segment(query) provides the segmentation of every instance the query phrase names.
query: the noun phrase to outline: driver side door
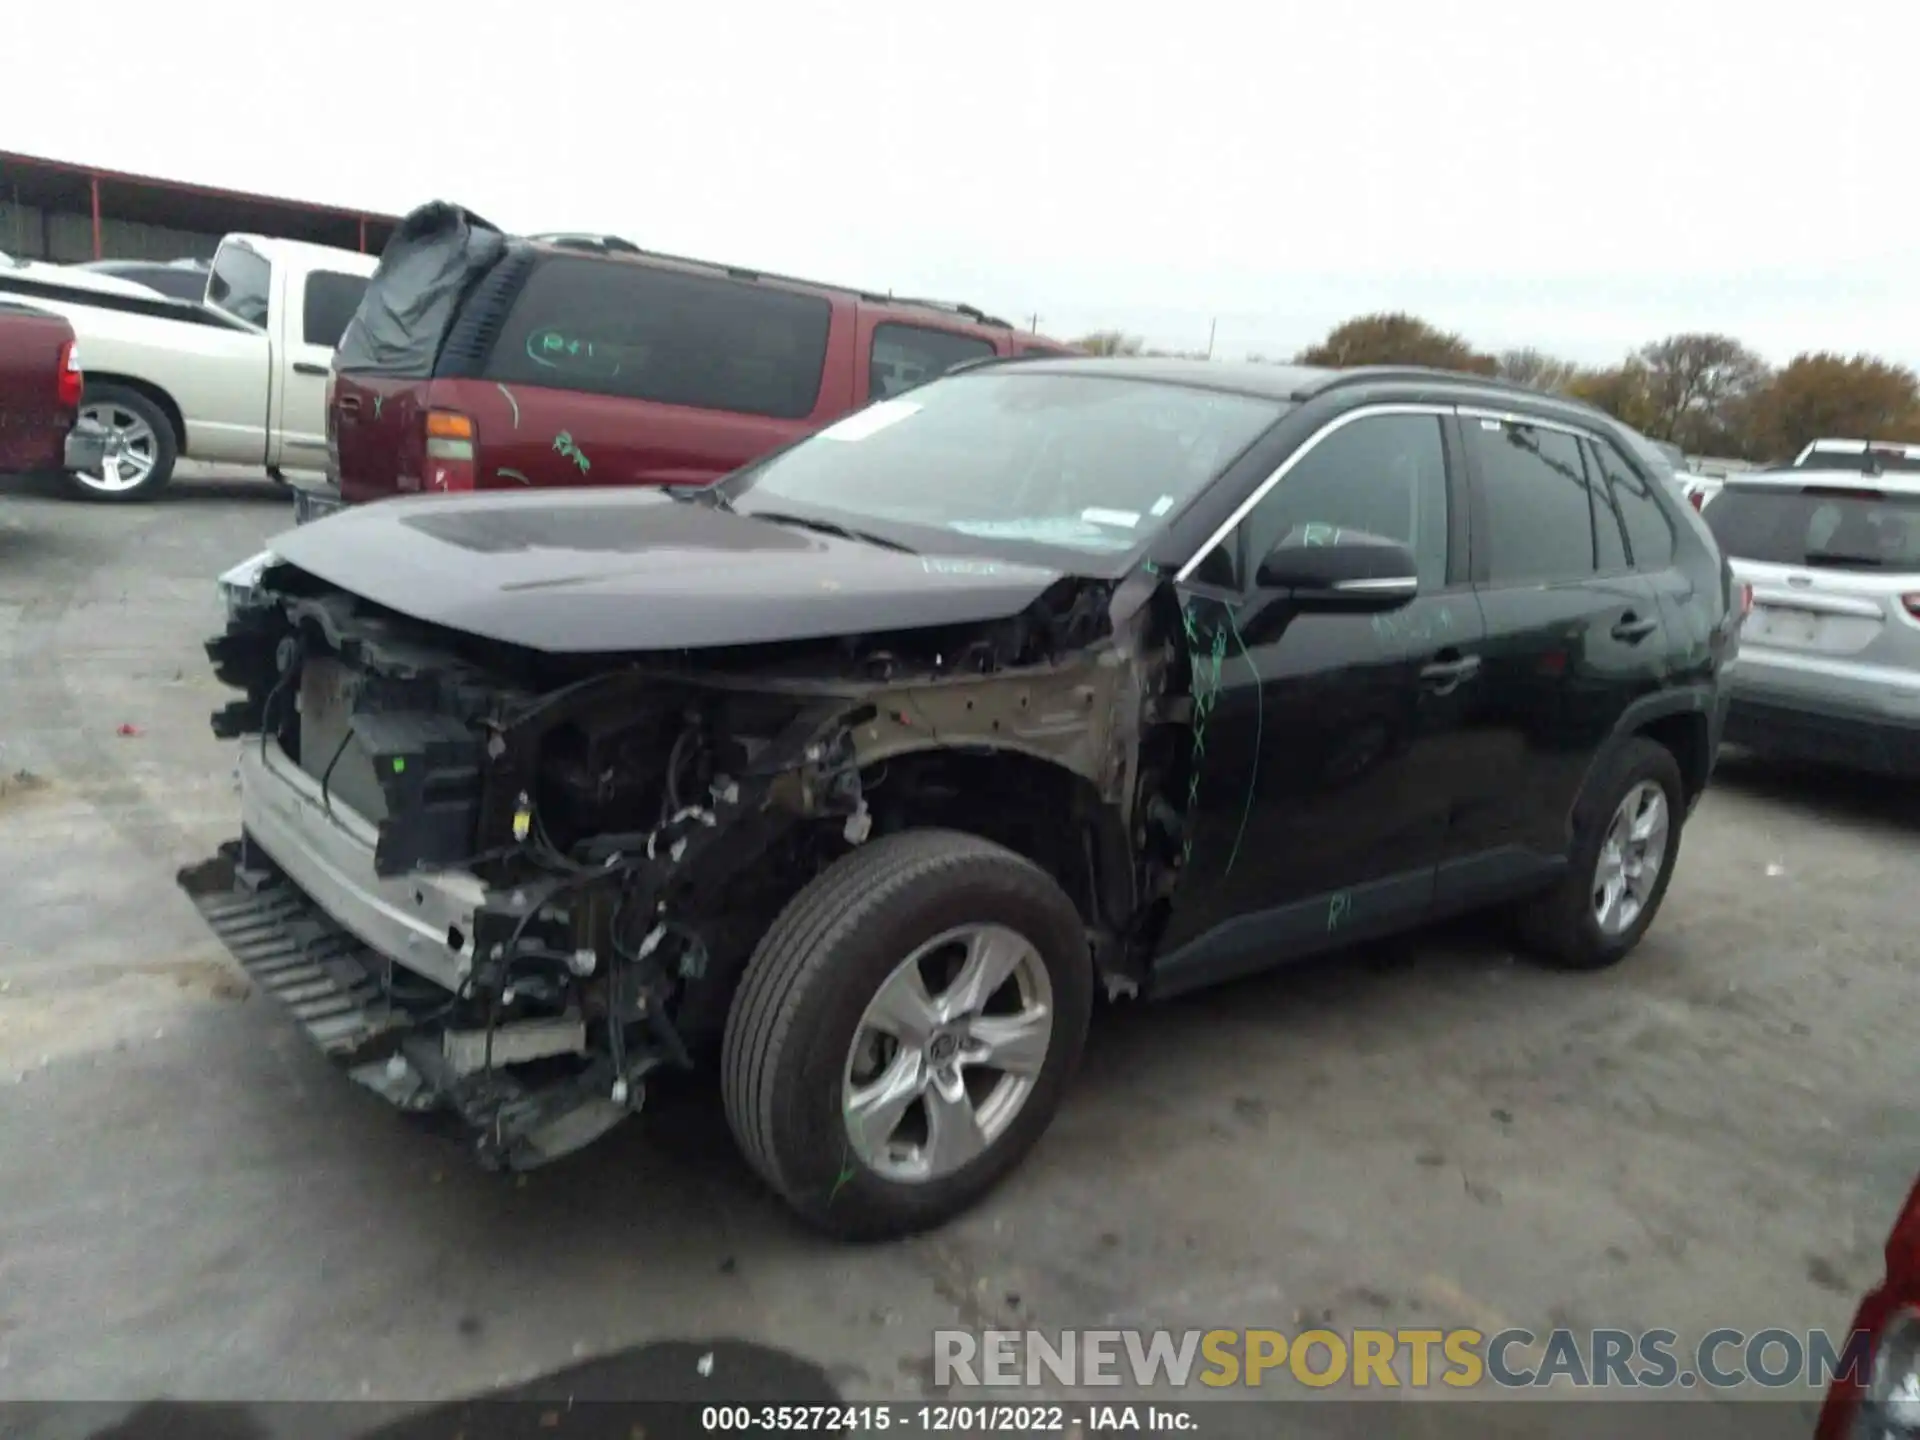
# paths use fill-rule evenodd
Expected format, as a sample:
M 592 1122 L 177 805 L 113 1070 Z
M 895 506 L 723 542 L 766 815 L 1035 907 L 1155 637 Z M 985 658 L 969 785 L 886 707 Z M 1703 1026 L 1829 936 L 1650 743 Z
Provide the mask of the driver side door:
M 1392 404 L 1339 415 L 1287 457 L 1222 542 L 1183 568 L 1182 604 L 1196 710 L 1184 866 L 1155 973 L 1156 994 L 1191 988 L 1415 924 L 1428 912 L 1451 817 L 1444 744 L 1474 675 L 1446 668 L 1475 649 L 1483 631 L 1466 569 L 1465 506 L 1449 453 L 1449 410 Z M 1289 614 L 1253 581 L 1261 559 L 1276 545 L 1330 530 L 1359 530 L 1405 543 L 1417 559 L 1421 592 L 1404 607 L 1381 614 Z

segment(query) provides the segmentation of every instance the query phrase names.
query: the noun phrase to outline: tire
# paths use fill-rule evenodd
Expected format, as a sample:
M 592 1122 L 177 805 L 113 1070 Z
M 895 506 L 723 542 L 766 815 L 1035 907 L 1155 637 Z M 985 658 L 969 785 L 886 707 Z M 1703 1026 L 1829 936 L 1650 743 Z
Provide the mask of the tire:
M 1072 901 L 1045 871 L 1013 852 L 969 834 L 918 829 L 876 839 L 835 862 L 791 900 L 757 945 L 730 1010 L 720 1058 L 725 1109 L 738 1146 L 753 1169 L 808 1223 L 845 1240 L 878 1240 L 931 1229 L 965 1211 L 1016 1167 L 1049 1123 L 1080 1060 L 1092 1006 L 1093 974 L 1085 926 Z M 966 1106 L 989 1136 L 981 1150 L 949 1172 L 907 1179 L 860 1154 L 848 1115 L 857 1039 L 878 1034 L 862 1022 L 870 1005 L 918 948 L 952 931 L 999 926 L 1028 942 L 1014 980 L 990 999 L 1045 989 L 1049 1001 L 1031 1012 L 1051 1015 L 1042 1058 L 1013 1080 L 1025 1095 L 993 1135 L 993 1099 Z M 999 1086 L 994 1067 L 937 1071 L 939 1036 L 920 1048 L 899 1041 L 894 1060 L 929 1075 L 967 1074 L 978 1084 Z M 930 1132 L 917 1153 L 932 1161 Z M 939 1000 L 937 973 L 925 988 Z M 930 1128 L 930 1106 L 918 1115 Z
M 1586 971 L 1604 969 L 1620 962 L 1639 942 L 1657 914 L 1677 863 L 1685 814 L 1684 785 L 1677 761 L 1669 750 L 1654 741 L 1636 736 L 1622 744 L 1604 774 L 1596 778 L 1576 812 L 1575 834 L 1566 875 L 1555 889 L 1522 907 L 1517 916 L 1522 942 L 1540 961 L 1559 969 Z M 1620 808 L 1630 795 L 1645 794 L 1642 786 L 1658 786 L 1667 817 L 1658 870 L 1631 923 L 1615 931 L 1603 927 L 1596 911 L 1601 857 Z
M 92 414 L 110 429 L 110 446 L 118 438 L 122 454 L 137 455 L 148 463 L 144 474 L 131 483 L 110 485 L 104 476 L 85 476 L 70 472 L 64 477 L 67 493 L 75 498 L 102 503 L 133 503 L 150 499 L 169 483 L 179 454 L 172 422 L 161 407 L 141 392 L 117 384 L 87 384 L 81 406 L 82 414 Z

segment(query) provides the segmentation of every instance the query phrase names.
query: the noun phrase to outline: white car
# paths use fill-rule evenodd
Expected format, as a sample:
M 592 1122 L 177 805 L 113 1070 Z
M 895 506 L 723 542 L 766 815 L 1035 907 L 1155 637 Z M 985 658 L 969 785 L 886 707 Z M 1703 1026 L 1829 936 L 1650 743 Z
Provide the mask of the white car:
M 85 498 L 118 501 L 150 497 L 167 483 L 178 459 L 260 466 L 279 479 L 283 470 L 325 470 L 327 461 L 325 405 L 332 353 L 378 263 L 375 256 L 274 238 L 238 234 L 224 237 L 212 263 L 201 303 L 182 302 L 108 273 L 76 267 L 14 262 L 0 267 L 0 297 L 19 299 L 62 315 L 72 324 L 88 362 L 82 414 L 108 431 L 107 454 L 99 469 L 70 476 L 72 491 Z

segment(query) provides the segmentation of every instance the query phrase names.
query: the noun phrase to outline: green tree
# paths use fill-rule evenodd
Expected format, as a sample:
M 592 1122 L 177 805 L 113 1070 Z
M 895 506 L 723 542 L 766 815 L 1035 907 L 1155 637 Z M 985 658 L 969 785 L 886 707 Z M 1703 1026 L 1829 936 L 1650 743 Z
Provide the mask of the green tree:
M 1691 453 L 1720 454 L 1744 448 L 1754 399 L 1771 377 L 1765 361 L 1738 341 L 1725 335 L 1696 333 L 1675 335 L 1642 347 L 1636 357 L 1645 372 L 1647 425 L 1639 427 L 1656 438 L 1672 441 Z
M 1817 437 L 1920 441 L 1920 381 L 1912 370 L 1862 353 L 1847 357 L 1830 351 L 1799 354 L 1753 397 L 1745 441 L 1751 455 L 1785 461 Z
M 1497 357 L 1497 374 L 1501 378 L 1548 393 L 1566 393 L 1583 372 L 1577 364 L 1550 355 L 1533 347 L 1505 350 Z
M 1581 371 L 1567 385 L 1567 394 L 1594 406 L 1637 430 L 1647 431 L 1654 414 L 1649 372 L 1641 361 L 1631 357 L 1619 365 Z
M 1489 375 L 1498 372 L 1498 362 L 1494 356 L 1475 351 L 1461 336 L 1442 330 L 1406 313 L 1383 313 L 1358 317 L 1334 328 L 1321 342 L 1300 352 L 1295 359 L 1298 364 L 1339 368 L 1372 365 L 1414 365 Z
M 1070 342 L 1071 346 L 1091 356 L 1135 356 L 1141 354 L 1144 348 L 1144 342 L 1140 337 L 1127 335 L 1117 329 L 1096 332 Z

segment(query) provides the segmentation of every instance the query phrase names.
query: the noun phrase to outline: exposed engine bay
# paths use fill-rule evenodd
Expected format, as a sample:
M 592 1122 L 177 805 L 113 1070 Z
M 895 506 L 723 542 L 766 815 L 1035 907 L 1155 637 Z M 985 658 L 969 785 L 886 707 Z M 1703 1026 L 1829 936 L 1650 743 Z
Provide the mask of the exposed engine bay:
M 208 650 L 220 678 L 243 695 L 214 717 L 216 734 L 240 740 L 246 835 L 180 879 L 241 961 L 358 1080 L 407 1110 L 448 1110 L 465 1122 L 488 1166 L 526 1169 L 580 1148 L 640 1106 L 650 1073 L 694 1066 L 718 1044 L 738 980 L 772 919 L 814 875 L 873 836 L 920 825 L 969 830 L 1039 862 L 1080 906 L 1097 977 L 1111 996 L 1137 991 L 1182 862 L 1182 811 L 1193 758 L 1186 649 L 1172 588 L 1144 573 L 1118 583 L 1064 578 L 1021 614 L 994 623 L 693 651 L 559 656 L 409 619 L 282 562 L 270 563 Z

